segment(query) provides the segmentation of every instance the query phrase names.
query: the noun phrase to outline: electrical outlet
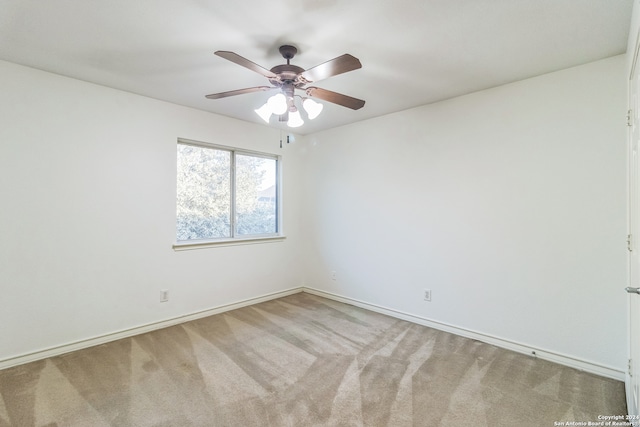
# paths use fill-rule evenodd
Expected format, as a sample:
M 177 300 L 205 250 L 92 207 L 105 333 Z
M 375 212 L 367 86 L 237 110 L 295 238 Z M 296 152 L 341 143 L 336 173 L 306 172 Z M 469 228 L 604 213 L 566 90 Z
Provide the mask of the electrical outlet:
M 331 280 L 336 281 L 337 279 L 336 271 L 331 271 Z
M 429 289 L 424 289 L 424 300 L 427 301 L 431 301 L 431 290 Z
M 161 290 L 160 293 L 160 302 L 167 302 L 169 299 L 169 291 L 167 290 Z

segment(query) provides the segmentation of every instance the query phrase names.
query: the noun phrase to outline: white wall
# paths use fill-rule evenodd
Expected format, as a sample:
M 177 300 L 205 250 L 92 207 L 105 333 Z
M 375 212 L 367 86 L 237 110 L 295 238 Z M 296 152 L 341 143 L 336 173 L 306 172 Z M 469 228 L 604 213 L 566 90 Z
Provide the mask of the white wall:
M 0 62 L 0 290 L 0 360 L 306 284 L 312 287 L 621 370 L 626 361 L 625 284 L 626 275 L 625 128 L 625 57 L 618 57 L 309 136 L 280 150 L 278 131 L 6 63 Z M 280 154 L 284 157 L 286 242 L 177 252 L 171 248 L 175 232 L 175 144 L 180 137 Z M 158 303 L 160 288 L 172 292 L 169 303 Z M 422 289 L 433 289 L 433 302 L 422 302 Z
M 626 129 L 625 56 L 620 56 L 457 98 L 319 133 L 307 138 L 309 146 L 305 159 L 306 226 L 309 236 L 306 285 L 325 291 L 579 359 L 622 371 L 626 363 L 626 251 Z M 433 302 L 422 301 L 422 289 L 432 288 Z M 336 271 L 337 281 L 330 280 L 331 270 Z
M 293 145 L 279 149 L 279 131 L 11 64 L 0 61 L 0 328 L 0 361 L 31 352 L 179 316 L 302 285 L 300 250 L 297 176 L 300 165 Z M 283 155 L 285 233 L 288 237 L 285 242 L 176 252 L 171 248 L 175 240 L 175 195 L 176 141 L 180 137 Z M 159 298 L 160 289 L 170 290 L 170 301 L 161 305 Z

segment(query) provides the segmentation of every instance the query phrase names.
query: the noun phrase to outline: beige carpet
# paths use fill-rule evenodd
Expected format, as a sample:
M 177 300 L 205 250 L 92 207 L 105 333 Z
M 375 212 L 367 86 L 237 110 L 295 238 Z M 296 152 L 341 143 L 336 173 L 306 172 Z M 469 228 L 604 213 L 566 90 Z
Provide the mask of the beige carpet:
M 315 296 L 302 293 L 103 345 L 0 371 L 0 426 L 94 426 L 396 426 L 554 426 L 554 422 L 597 421 L 598 415 L 625 414 L 624 384 L 502 349 Z

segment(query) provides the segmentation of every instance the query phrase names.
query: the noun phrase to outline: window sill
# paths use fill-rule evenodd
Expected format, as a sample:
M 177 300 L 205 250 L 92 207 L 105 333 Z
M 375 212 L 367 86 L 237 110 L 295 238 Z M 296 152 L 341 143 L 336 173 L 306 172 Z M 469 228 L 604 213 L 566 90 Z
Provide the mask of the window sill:
M 192 250 L 226 246 L 247 245 L 269 243 L 281 242 L 285 240 L 287 236 L 280 235 L 275 236 L 255 237 L 229 239 L 207 240 L 198 240 L 177 242 L 173 244 L 173 249 L 176 251 Z

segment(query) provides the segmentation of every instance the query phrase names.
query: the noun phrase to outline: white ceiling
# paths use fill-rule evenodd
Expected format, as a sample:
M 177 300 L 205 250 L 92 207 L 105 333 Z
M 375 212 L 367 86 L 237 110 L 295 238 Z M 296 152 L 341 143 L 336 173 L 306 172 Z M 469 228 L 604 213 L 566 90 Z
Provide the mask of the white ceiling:
M 294 132 L 306 134 L 433 102 L 612 56 L 625 52 L 633 0 L 224 0 L 0 0 L 0 59 L 182 105 L 263 124 L 253 110 L 263 104 L 269 94 L 261 92 L 208 101 L 205 94 L 269 84 L 266 78 L 212 54 L 217 50 L 230 50 L 268 69 L 284 62 L 277 49 L 281 44 L 293 44 L 300 50 L 292 63 L 306 69 L 348 52 L 361 60 L 363 68 L 318 82 L 314 85 L 366 100 L 366 105 L 357 111 L 327 103 L 323 112 L 315 121 L 308 121 Z M 271 126 L 280 126 L 272 117 Z

